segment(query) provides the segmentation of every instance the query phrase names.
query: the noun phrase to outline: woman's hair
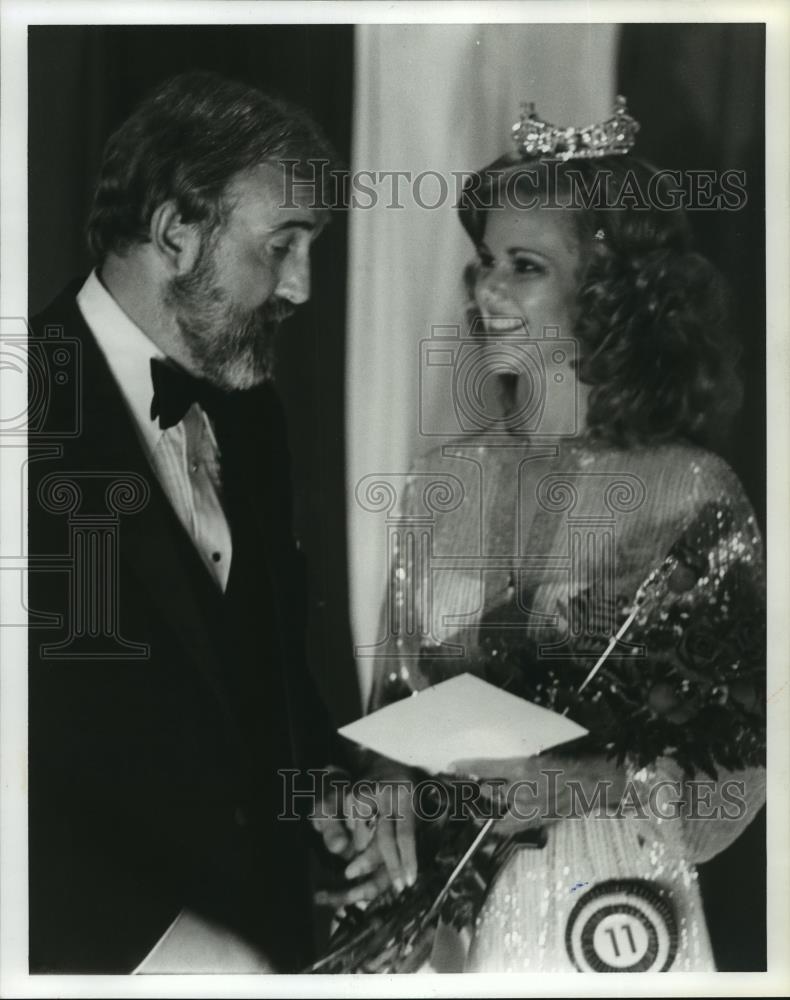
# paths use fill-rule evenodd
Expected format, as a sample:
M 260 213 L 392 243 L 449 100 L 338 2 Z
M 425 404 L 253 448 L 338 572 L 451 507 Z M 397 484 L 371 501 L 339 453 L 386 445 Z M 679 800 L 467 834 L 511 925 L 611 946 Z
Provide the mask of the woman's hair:
M 316 201 L 324 195 L 320 183 L 328 175 L 322 164 L 330 168 L 335 154 L 313 121 L 300 109 L 268 97 L 253 87 L 206 72 L 191 72 L 174 77 L 149 94 L 106 143 L 87 228 L 88 245 L 99 262 L 110 252 L 122 253 L 135 243 L 147 242 L 150 222 L 155 209 L 165 201 L 174 199 L 185 222 L 199 223 L 209 231 L 222 222 L 228 209 L 224 197 L 228 184 L 237 173 L 267 162 L 292 161 L 295 176 L 310 179 L 316 184 Z
M 546 205 L 554 209 L 573 208 L 581 254 L 575 335 L 579 343 L 578 378 L 590 386 L 587 417 L 588 431 L 595 437 L 621 446 L 683 438 L 709 445 L 740 405 L 740 384 L 735 374 L 735 349 L 726 321 L 727 302 L 724 284 L 719 272 L 706 258 L 693 251 L 688 221 L 669 177 L 629 155 L 587 160 L 515 162 L 513 157 L 506 157 L 469 179 L 459 207 L 463 224 L 477 247 L 483 242 L 488 212 L 508 206 Z M 471 318 L 478 265 L 470 264 L 465 271 Z

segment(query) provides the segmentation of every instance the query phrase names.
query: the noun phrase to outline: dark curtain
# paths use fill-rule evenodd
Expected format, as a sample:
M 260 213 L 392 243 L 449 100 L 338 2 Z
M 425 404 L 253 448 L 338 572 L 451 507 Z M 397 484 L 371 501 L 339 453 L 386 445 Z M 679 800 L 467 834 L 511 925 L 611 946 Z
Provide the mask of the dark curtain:
M 92 265 L 84 239 L 85 224 L 104 142 L 148 90 L 173 74 L 194 69 L 212 70 L 244 81 L 305 107 L 321 125 L 345 164 L 350 156 L 353 60 L 353 29 L 351 25 L 150 27 L 44 26 L 29 28 L 29 308 L 32 316 L 50 301 L 73 276 L 87 275 Z M 284 327 L 279 356 L 279 383 L 288 413 L 294 467 L 296 528 L 310 562 L 311 622 L 308 640 L 313 669 L 338 725 L 360 715 L 348 620 L 344 456 L 345 291 L 348 231 L 344 213 L 338 211 L 313 250 L 312 297 Z
M 735 212 L 693 210 L 690 215 L 698 248 L 716 264 L 726 279 L 732 296 L 731 323 L 740 343 L 744 405 L 720 451 L 744 483 L 764 531 L 766 491 L 765 302 L 765 207 L 764 78 L 765 29 L 763 24 L 627 24 L 622 30 L 618 70 L 618 91 L 628 97 L 629 110 L 642 125 L 636 144 L 641 156 L 659 167 L 684 170 L 745 170 L 747 203 Z M 704 902 L 718 968 L 723 971 L 758 971 L 766 968 L 766 826 L 765 809 L 733 846 L 699 869 Z

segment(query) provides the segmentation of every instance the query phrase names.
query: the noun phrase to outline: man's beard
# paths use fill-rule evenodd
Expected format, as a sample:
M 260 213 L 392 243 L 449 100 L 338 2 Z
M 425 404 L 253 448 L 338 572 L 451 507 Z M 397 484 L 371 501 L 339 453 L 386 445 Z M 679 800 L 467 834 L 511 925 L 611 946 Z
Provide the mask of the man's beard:
M 222 390 L 246 390 L 275 377 L 275 343 L 280 324 L 293 313 L 293 305 L 278 297 L 273 297 L 254 310 L 243 310 L 236 306 L 219 283 L 213 252 L 213 244 L 210 238 L 204 238 L 198 257 L 190 273 L 172 279 L 167 289 L 165 303 L 173 310 L 184 341 L 201 376 Z

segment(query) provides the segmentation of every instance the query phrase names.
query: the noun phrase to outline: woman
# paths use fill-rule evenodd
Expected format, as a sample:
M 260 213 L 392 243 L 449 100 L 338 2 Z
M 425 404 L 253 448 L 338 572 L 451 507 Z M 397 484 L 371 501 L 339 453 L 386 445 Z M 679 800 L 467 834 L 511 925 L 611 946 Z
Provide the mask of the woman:
M 738 402 L 721 283 L 711 263 L 693 251 L 686 219 L 670 182 L 630 153 L 636 126 L 621 102 L 613 120 L 581 131 L 555 129 L 530 114 L 514 127 L 516 150 L 469 180 L 459 209 L 477 255 L 466 276 L 477 353 L 456 356 L 455 411 L 475 419 L 488 408 L 491 420 L 431 454 L 413 470 L 400 523 L 430 521 L 430 558 L 419 559 L 408 545 L 396 552 L 387 617 L 393 643 L 376 667 L 371 709 L 467 670 L 582 724 L 590 735 L 573 745 L 524 760 L 457 762 L 458 773 L 498 781 L 512 812 L 501 821 L 498 834 L 541 827 L 543 849 L 516 851 L 500 870 L 479 913 L 465 968 L 477 971 L 696 971 L 714 968 L 694 867 L 730 845 L 764 801 L 764 612 L 762 546 L 753 512 L 734 473 L 708 448 Z M 430 478 L 458 489 L 455 501 L 425 512 Z M 418 617 L 402 629 L 394 621 L 405 603 Z M 490 385 L 496 385 L 500 412 L 491 415 Z

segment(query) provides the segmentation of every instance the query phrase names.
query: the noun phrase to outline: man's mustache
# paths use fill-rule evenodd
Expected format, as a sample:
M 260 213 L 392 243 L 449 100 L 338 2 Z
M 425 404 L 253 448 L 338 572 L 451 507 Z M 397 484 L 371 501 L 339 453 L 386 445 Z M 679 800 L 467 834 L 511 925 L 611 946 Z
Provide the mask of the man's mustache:
M 278 297 L 273 297 L 262 304 L 259 310 L 260 317 L 268 324 L 275 325 L 279 325 L 293 315 L 296 307 L 292 303 L 285 299 Z

